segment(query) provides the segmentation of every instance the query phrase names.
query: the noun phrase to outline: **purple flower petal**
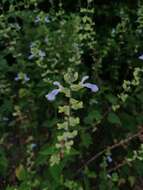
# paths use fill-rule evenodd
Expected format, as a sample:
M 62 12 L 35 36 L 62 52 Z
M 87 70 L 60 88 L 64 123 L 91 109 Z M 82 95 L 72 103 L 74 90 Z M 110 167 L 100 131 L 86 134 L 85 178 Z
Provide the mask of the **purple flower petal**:
M 36 43 L 35 42 L 31 42 L 30 45 L 30 49 L 36 46 Z
M 32 150 L 33 149 L 38 145 L 36 143 L 32 143 L 31 146 Z
M 111 157 L 112 156 L 107 156 L 107 161 L 110 163 L 113 161 Z
M 59 89 L 62 89 L 62 84 L 61 86 L 60 82 L 56 81 L 53 82 L 54 85 L 59 87 Z
M 28 56 L 29 61 L 30 60 L 34 58 L 34 55 L 32 54 Z
M 43 60 L 46 55 L 46 53 L 44 51 L 40 50 L 39 51 L 39 55 L 41 60 Z
M 85 83 L 81 85 L 84 87 L 85 87 L 89 88 L 92 92 L 96 92 L 100 89 L 97 87 L 97 85 L 89 83 Z
M 45 22 L 48 23 L 50 22 L 49 17 L 50 16 L 46 16 L 45 18 Z
M 29 81 L 30 79 L 25 73 L 24 78 L 25 82 Z
M 16 81 L 18 81 L 20 79 L 17 73 L 17 76 L 13 79 Z
M 37 23 L 41 21 L 39 20 L 41 20 L 39 16 L 36 16 L 35 21 L 33 22 Z
M 88 76 L 84 76 L 81 81 L 80 83 L 82 84 L 90 77 Z
M 143 60 L 143 55 L 142 55 L 138 57 L 140 60 Z
M 56 97 L 60 91 L 60 89 L 55 89 L 53 90 L 45 96 L 49 101 L 51 101 L 55 100 Z

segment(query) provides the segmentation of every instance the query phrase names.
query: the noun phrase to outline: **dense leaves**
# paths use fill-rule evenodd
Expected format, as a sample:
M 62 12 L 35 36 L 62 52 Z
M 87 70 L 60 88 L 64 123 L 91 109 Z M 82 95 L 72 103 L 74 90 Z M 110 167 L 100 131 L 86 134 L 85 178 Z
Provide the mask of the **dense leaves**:
M 5 190 L 83 190 L 89 190 L 93 189 L 108 190 L 130 189 L 139 188 L 143 175 L 143 133 L 143 60 L 142 56 L 143 50 L 142 40 L 143 24 L 143 5 L 141 1 L 123 1 L 89 0 L 85 1 L 31 0 L 1 0 L 0 5 L 0 126 L 0 189 Z

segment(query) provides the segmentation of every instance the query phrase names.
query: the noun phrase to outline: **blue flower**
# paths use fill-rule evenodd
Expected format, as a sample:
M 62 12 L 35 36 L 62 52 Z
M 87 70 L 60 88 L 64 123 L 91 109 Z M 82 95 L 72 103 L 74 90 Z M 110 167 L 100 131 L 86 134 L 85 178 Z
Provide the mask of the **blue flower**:
M 47 45 L 49 41 L 50 40 L 46 37 L 44 41 Z
M 35 21 L 35 23 L 39 23 L 41 19 L 39 16 L 36 16 L 34 23 Z
M 91 89 L 92 92 L 97 92 L 98 90 L 98 89 L 97 85 L 89 83 L 85 83 L 84 85 L 83 83 L 83 87 L 87 87 L 87 88 Z
M 58 95 L 62 88 L 61 84 L 59 82 L 55 81 L 56 82 L 52 83 L 60 88 L 56 89 L 53 90 L 45 96 L 49 101 L 51 101 L 55 100 L 56 96 Z
M 34 58 L 34 54 L 32 54 L 28 56 L 29 61 L 30 60 Z
M 113 28 L 111 32 L 113 34 L 115 34 L 116 30 Z
M 39 55 L 41 60 L 43 60 L 46 55 L 46 53 L 44 51 L 40 50 L 39 51 Z
M 110 163 L 113 161 L 111 157 L 112 156 L 107 156 L 107 161 Z
M 60 91 L 59 89 L 56 89 L 52 90 L 48 95 L 47 93 L 46 98 L 50 101 L 56 100 L 55 99 L 56 97 Z
M 15 28 L 18 30 L 22 29 L 21 28 L 18 23 L 15 23 Z
M 32 143 L 31 146 L 32 149 L 36 148 L 37 144 L 36 143 Z
M 50 16 L 46 16 L 45 18 L 45 22 L 48 23 L 50 22 L 49 17 Z
M 30 49 L 36 46 L 36 43 L 35 42 L 31 42 L 30 45 Z
M 81 81 L 80 84 L 83 88 L 84 87 L 88 88 L 93 92 L 97 92 L 99 89 L 97 85 L 96 84 L 88 83 L 83 83 L 90 77 L 88 76 L 84 76 Z
M 25 73 L 24 78 L 25 83 L 26 82 L 30 80 L 30 79 Z
M 9 121 L 9 118 L 7 117 L 3 117 L 2 120 L 5 121 Z
M 26 82 L 30 80 L 30 78 L 26 75 L 28 74 L 23 74 L 22 72 L 22 75 L 17 74 L 17 75 L 14 79 L 15 81 L 22 80 L 23 78 L 24 82 Z
M 16 81 L 18 81 L 20 79 L 18 73 L 14 79 Z
M 140 60 L 143 60 L 143 55 L 142 55 L 138 57 Z

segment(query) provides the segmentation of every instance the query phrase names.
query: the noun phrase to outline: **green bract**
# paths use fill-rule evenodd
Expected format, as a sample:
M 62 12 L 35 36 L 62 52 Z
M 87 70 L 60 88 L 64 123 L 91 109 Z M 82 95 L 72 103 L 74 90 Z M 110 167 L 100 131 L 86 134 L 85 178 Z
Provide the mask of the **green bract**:
M 79 117 L 74 116 L 75 113 L 72 111 L 77 110 L 83 108 L 83 102 L 75 99 L 72 96 L 72 92 L 76 90 L 72 89 L 73 83 L 78 80 L 78 75 L 76 72 L 74 75 L 73 70 L 74 69 L 68 69 L 68 72 L 64 75 L 64 79 L 67 84 L 68 82 L 69 87 L 62 87 L 61 93 L 62 92 L 68 98 L 68 102 L 67 104 L 63 106 L 59 106 L 58 111 L 59 113 L 63 113 L 64 115 L 64 122 L 60 123 L 57 123 L 57 128 L 59 132 L 59 133 L 57 136 L 57 141 L 55 147 L 57 148 L 58 152 L 58 154 L 56 151 L 56 154 L 51 156 L 50 161 L 51 166 L 56 165 L 54 164 L 59 164 L 61 159 L 63 159 L 66 155 L 70 153 L 71 149 L 74 144 L 74 138 L 77 136 L 78 132 L 78 125 L 80 125 L 80 121 Z M 56 158 L 57 156 L 57 160 Z

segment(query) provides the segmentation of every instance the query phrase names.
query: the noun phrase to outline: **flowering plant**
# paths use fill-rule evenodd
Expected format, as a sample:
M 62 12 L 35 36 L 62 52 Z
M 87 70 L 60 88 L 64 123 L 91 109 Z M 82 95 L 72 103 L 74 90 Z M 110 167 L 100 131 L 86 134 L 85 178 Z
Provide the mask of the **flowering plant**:
M 53 82 L 54 85 L 59 87 L 58 88 L 53 90 L 46 95 L 45 97 L 46 97 L 48 101 L 54 101 L 59 93 L 63 93 L 68 100 L 68 104 L 61 106 L 59 106 L 58 111 L 59 113 L 63 113 L 64 115 L 64 121 L 61 123 L 57 123 L 57 127 L 58 131 L 57 136 L 57 141 L 55 145 L 56 151 L 55 149 L 55 153 L 51 155 L 50 161 L 51 165 L 58 164 L 62 158 L 66 155 L 70 154 L 72 147 L 74 143 L 73 139 L 77 136 L 78 132 L 78 127 L 80 124 L 80 119 L 79 117 L 75 117 L 72 112 L 76 109 L 76 111 L 83 108 L 83 102 L 78 100 L 73 97 L 72 92 L 78 92 L 83 88 L 85 87 L 89 89 L 93 92 L 97 92 L 99 87 L 95 84 L 89 83 L 84 82 L 89 78 L 88 76 L 84 76 L 80 82 L 76 84 L 75 83 L 78 79 L 78 73 L 73 73 L 72 69 L 68 69 L 68 73 L 64 75 L 64 79 L 66 83 L 68 83 L 69 87 L 65 87 L 63 86 L 58 82 L 57 81 Z

